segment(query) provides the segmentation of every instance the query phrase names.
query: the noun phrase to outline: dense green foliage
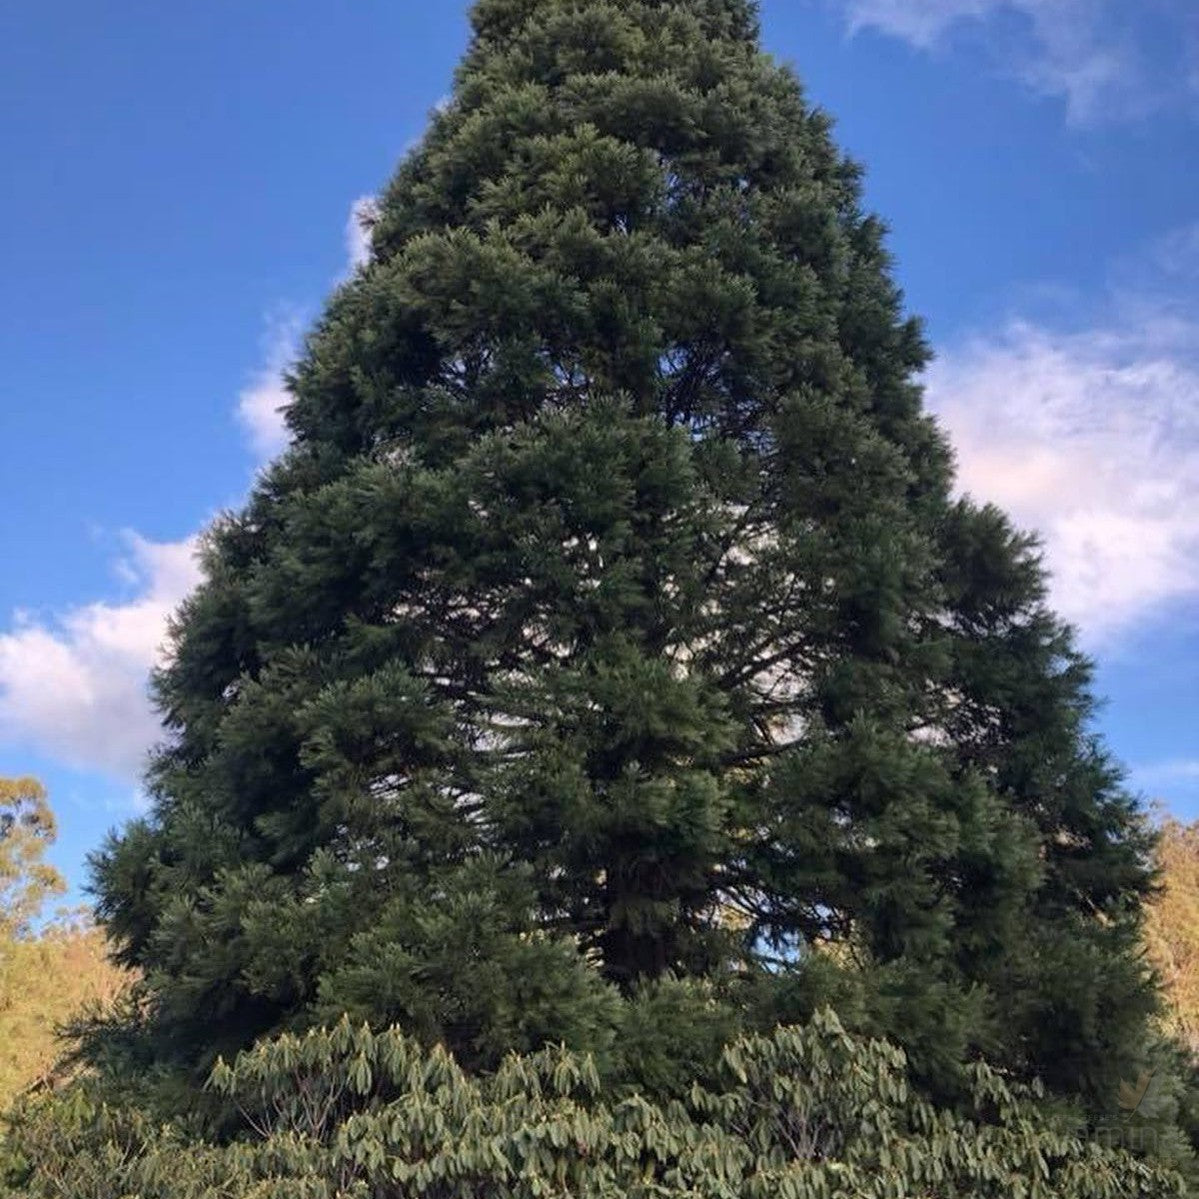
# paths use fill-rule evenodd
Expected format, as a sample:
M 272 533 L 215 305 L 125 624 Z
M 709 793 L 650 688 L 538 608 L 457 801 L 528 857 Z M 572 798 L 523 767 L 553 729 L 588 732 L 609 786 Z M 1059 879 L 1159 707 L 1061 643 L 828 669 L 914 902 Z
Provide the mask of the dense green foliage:
M 1149 838 L 1116 770 L 1090 735 L 1089 668 L 1047 606 L 1036 546 L 995 510 L 952 498 L 951 452 L 922 406 L 916 376 L 928 352 L 890 276 L 881 223 L 861 210 L 858 176 L 791 74 L 761 53 L 749 0 L 480 0 L 453 96 L 379 201 L 369 264 L 333 296 L 291 378 L 293 446 L 207 538 L 206 581 L 183 608 L 157 691 L 170 735 L 152 770 L 153 814 L 113 839 L 95 861 L 99 906 L 123 963 L 142 974 L 141 1002 L 87 1038 L 94 1059 L 154 1095 L 157 1111 L 190 1107 L 217 1055 L 348 1015 L 446 1048 L 472 1076 L 553 1043 L 594 1054 L 612 1119 L 620 1087 L 664 1105 L 717 1082 L 724 1045 L 835 1008 L 849 1029 L 902 1046 L 921 1093 L 940 1104 L 968 1104 L 979 1057 L 1019 1086 L 1042 1078 L 1055 1100 L 1103 1113 L 1150 1062 L 1154 989 L 1139 952 L 1141 900 L 1150 887 Z M 211 1101 L 213 1130 L 230 1112 Z
M 396 1030 L 375 1034 L 343 1022 L 333 1030 L 267 1042 L 214 1071 L 211 1085 L 237 1103 L 247 1136 L 229 1147 L 199 1144 L 133 1113 L 108 1111 L 82 1092 L 32 1103 L 19 1115 L 9 1144 L 8 1179 L 29 1199 L 78 1199 L 119 1194 L 134 1199 L 493 1199 L 569 1196 L 583 1199 L 878 1199 L 919 1195 L 950 1199 L 1124 1199 L 1156 1199 L 1180 1193 L 1180 1179 L 1078 1135 L 1065 1121 L 1048 1119 L 1028 1095 L 1014 1091 L 985 1066 L 972 1069 L 969 1115 L 936 1111 L 912 1092 L 901 1053 L 884 1043 L 853 1040 L 830 1013 L 818 1013 L 810 1027 L 740 1041 L 723 1052 L 716 1088 L 695 1087 L 680 1101 L 658 1106 L 637 1095 L 606 1095 L 590 1060 L 560 1049 L 505 1059 L 494 1075 L 473 1080 L 441 1049 L 428 1052 Z M 30 1173 L 29 1159 L 51 1164 Z

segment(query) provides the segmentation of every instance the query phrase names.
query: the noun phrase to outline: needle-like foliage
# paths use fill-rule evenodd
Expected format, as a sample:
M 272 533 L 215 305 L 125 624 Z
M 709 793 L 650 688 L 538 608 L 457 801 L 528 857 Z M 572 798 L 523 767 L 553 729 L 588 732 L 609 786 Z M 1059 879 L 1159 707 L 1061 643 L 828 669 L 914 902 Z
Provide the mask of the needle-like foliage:
M 157 689 L 169 736 L 152 770 L 153 814 L 111 841 L 95 862 L 100 907 L 126 963 L 144 976 L 144 1060 L 201 1071 L 259 1037 L 350 1015 L 447 1046 L 473 1071 L 556 1041 L 595 1053 L 610 1077 L 664 1096 L 710 1075 L 729 1037 L 800 1019 L 833 1002 L 848 1026 L 901 1044 L 927 1093 L 961 1099 L 975 1058 L 1101 1110 L 1140 1068 L 1154 996 L 1137 951 L 1148 842 L 1136 807 L 1090 729 L 1089 667 L 1050 610 L 1035 545 L 992 508 L 953 498 L 951 451 L 922 404 L 918 376 L 929 351 L 892 278 L 880 222 L 862 210 L 858 175 L 790 72 L 762 53 L 749 0 L 480 0 L 453 94 L 378 201 L 369 263 L 333 295 L 290 379 L 292 446 L 206 541 L 206 581 L 183 608 Z

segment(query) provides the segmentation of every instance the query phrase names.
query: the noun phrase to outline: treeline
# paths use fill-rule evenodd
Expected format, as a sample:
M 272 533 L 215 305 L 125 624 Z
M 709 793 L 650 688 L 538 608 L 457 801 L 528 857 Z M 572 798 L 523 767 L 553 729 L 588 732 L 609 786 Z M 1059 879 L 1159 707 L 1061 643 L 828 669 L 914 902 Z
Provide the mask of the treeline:
M 155 690 L 165 734 L 148 772 L 151 812 L 109 839 L 92 861 L 98 915 L 132 987 L 125 1000 L 76 1024 L 78 1078 L 17 1108 L 8 1142 L 10 1184 L 25 1195 L 662 1196 L 1165 1196 L 1195 1185 L 1196 1095 L 1188 1049 L 1163 1022 L 1162 990 L 1145 953 L 1145 909 L 1157 892 L 1150 822 L 1092 728 L 1091 666 L 1050 607 L 1036 542 L 994 508 L 955 496 L 951 449 L 921 401 L 928 347 L 892 276 L 881 222 L 863 209 L 860 177 L 791 73 L 763 54 L 750 0 L 479 0 L 453 92 L 370 213 L 370 261 L 335 292 L 289 377 L 291 446 L 204 540 L 204 581 L 179 611 Z

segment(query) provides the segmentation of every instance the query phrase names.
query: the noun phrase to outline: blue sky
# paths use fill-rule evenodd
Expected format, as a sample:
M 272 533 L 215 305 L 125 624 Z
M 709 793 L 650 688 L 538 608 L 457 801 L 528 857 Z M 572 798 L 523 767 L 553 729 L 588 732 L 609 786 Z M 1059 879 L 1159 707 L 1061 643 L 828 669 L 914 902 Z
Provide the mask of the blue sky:
M 238 503 L 262 461 L 280 445 L 278 377 L 302 329 L 360 252 L 350 213 L 382 185 L 448 87 L 467 32 L 465 4 L 216 0 L 203 6 L 46 0 L 0 9 L 0 153 L 9 165 L 0 203 L 0 417 L 7 468 L 1 474 L 0 773 L 37 773 L 48 783 L 63 829 L 55 857 L 78 888 L 87 850 L 139 808 L 139 763 L 156 730 L 143 687 L 169 612 L 195 580 L 189 541 L 218 510 Z M 1185 819 L 1199 818 L 1199 110 L 1199 6 L 1175 0 L 764 0 L 766 48 L 798 67 L 811 99 L 836 116 L 841 143 L 867 167 L 866 199 L 890 224 L 898 274 L 938 353 L 927 391 L 958 449 L 962 486 L 1042 532 L 1057 602 L 1099 664 L 1100 726 L 1138 788 Z

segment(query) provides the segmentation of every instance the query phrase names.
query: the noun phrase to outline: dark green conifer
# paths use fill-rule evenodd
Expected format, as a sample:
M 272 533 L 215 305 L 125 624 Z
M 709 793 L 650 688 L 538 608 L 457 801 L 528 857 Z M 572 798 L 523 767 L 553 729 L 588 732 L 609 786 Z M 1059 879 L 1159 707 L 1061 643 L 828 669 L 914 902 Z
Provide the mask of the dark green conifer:
M 1141 818 L 1089 729 L 1089 669 L 1046 604 L 1036 547 L 994 510 L 951 499 L 951 452 L 920 401 L 926 346 L 891 277 L 881 223 L 862 211 L 858 175 L 790 73 L 762 53 L 750 0 L 480 0 L 452 99 L 380 199 L 369 264 L 333 296 L 291 378 L 293 446 L 207 539 L 207 581 L 184 607 L 157 690 L 170 735 L 153 768 L 154 814 L 111 842 L 96 862 L 99 903 L 127 963 L 144 972 L 150 1057 L 199 1068 L 259 1036 L 348 1013 L 446 1043 L 472 1068 L 552 1041 L 595 1050 L 618 1075 L 666 1091 L 703 1071 L 734 1031 L 804 1018 L 830 999 L 849 1025 L 899 1041 L 927 1086 L 952 1093 L 973 1056 L 1100 1101 L 1134 1071 L 1154 997 L 1134 952 L 1147 875 Z

